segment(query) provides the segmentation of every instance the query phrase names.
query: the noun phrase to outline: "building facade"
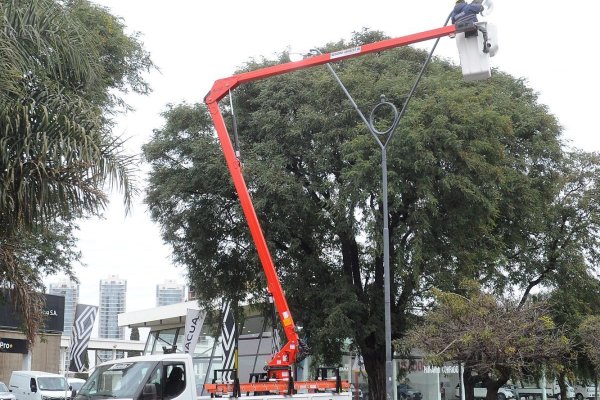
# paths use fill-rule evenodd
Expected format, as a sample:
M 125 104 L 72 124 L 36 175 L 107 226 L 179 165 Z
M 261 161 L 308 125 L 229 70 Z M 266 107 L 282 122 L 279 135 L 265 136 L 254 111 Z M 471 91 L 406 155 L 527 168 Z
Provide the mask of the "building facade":
M 48 286 L 48 294 L 64 297 L 64 328 L 62 334 L 69 342 L 72 334 L 72 330 L 75 314 L 76 306 L 79 300 L 79 284 L 71 281 L 63 280 L 63 281 L 51 283 Z M 61 352 L 62 363 L 61 370 L 68 369 L 69 363 L 69 353 L 68 352 Z
M 156 306 L 159 307 L 183 302 L 185 299 L 185 285 L 172 280 L 168 280 L 163 283 L 156 285 Z
M 112 339 L 125 339 L 125 328 L 118 325 L 118 315 L 126 311 L 126 304 L 127 282 L 125 279 L 120 279 L 118 276 L 114 275 L 100 281 L 100 286 L 99 311 L 98 315 L 99 325 L 99 330 L 98 332 L 99 338 Z M 102 362 L 113 358 L 113 352 L 101 351 L 96 355 Z M 122 357 L 122 353 L 118 353 L 116 357 Z
M 11 301 L 12 291 L 5 289 L 0 289 L 0 315 L 0 381 L 8 383 L 12 371 L 25 369 L 29 369 L 52 372 L 59 372 L 59 358 L 61 335 L 64 328 L 63 324 L 64 312 L 64 297 L 47 294 L 43 294 L 44 300 L 43 312 L 46 317 L 32 346 L 28 348 L 27 340 L 22 331 L 23 322 L 19 309 L 13 308 Z
M 64 313 L 64 325 L 63 336 L 71 337 L 76 306 L 79 300 L 79 284 L 71 281 L 59 281 L 61 282 L 50 283 L 48 287 L 48 294 L 62 296 L 65 298 Z

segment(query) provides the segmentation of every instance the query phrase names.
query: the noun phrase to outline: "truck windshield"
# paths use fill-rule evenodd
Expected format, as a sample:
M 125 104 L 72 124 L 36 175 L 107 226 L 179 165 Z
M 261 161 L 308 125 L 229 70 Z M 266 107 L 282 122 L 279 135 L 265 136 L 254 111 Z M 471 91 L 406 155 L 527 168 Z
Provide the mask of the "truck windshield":
M 77 393 L 76 400 L 85 400 L 91 398 L 132 398 L 145 380 L 146 375 L 151 371 L 157 362 L 125 362 L 97 367 L 85 383 Z
M 65 378 L 61 377 L 40 377 L 36 380 L 38 381 L 38 386 L 40 390 L 49 391 L 63 391 L 67 390 L 67 386 Z

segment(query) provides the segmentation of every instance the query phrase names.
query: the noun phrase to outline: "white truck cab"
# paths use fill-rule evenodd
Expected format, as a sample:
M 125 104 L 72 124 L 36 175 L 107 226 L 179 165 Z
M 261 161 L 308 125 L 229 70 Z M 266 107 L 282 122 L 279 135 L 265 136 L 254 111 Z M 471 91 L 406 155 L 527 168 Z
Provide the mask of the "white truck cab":
M 185 400 L 197 399 L 202 387 L 203 382 L 197 382 L 191 355 L 178 353 L 160 354 L 112 360 L 98 365 L 82 387 L 78 390 L 75 400 L 101 400 L 105 399 L 150 400 L 168 400 L 172 399 Z M 244 400 L 268 399 L 321 400 L 351 400 L 351 393 L 347 391 L 338 393 L 325 392 L 313 393 L 300 393 L 291 395 L 281 394 L 268 394 L 257 396 L 246 396 L 246 393 L 242 393 Z M 202 398 L 210 399 L 209 395 Z
M 49 400 L 70 399 L 71 395 L 67 382 L 64 376 L 52 373 L 39 371 L 13 371 L 9 383 L 9 388 L 15 396 L 17 400 Z
M 191 357 L 181 354 L 170 354 L 168 355 L 155 355 L 113 360 L 98 365 L 82 387 L 77 392 L 76 399 L 81 400 L 104 399 L 123 399 L 152 400 L 177 398 L 188 399 L 196 398 L 196 390 Z

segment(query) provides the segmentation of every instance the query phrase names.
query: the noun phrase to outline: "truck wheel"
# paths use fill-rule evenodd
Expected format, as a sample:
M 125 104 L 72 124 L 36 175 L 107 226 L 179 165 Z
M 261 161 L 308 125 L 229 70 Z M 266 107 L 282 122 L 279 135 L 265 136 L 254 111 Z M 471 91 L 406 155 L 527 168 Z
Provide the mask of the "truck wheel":
M 498 393 L 497 396 L 497 400 L 506 400 L 506 398 L 505 394 L 501 393 Z
M 584 398 L 582 394 L 581 393 L 577 393 L 576 395 L 576 399 L 579 400 L 583 400 Z

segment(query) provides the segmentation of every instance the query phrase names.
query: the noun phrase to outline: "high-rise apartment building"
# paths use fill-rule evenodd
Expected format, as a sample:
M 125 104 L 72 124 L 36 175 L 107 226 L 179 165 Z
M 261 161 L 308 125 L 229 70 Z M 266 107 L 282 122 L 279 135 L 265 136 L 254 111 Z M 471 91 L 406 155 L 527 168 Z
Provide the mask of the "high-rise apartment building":
M 48 294 L 62 296 L 65 298 L 64 316 L 64 326 L 62 336 L 71 337 L 76 308 L 76 306 L 79 300 L 79 284 L 67 280 L 63 280 L 58 282 L 49 283 L 48 288 Z M 60 357 L 62 358 L 62 365 L 59 371 L 68 370 L 69 364 L 69 352 L 66 351 L 61 353 Z
M 125 327 L 118 327 L 118 314 L 126 312 L 126 301 L 127 281 L 114 275 L 100 281 L 100 287 L 99 312 L 98 316 L 99 322 L 99 331 L 98 333 L 100 338 L 119 339 L 125 339 Z M 104 361 L 112 358 L 112 352 L 108 351 L 98 351 L 98 358 Z
M 183 302 L 185 299 L 185 285 L 172 280 L 167 280 L 162 284 L 156 285 L 156 306 L 163 306 Z
M 76 306 L 79 300 L 79 284 L 71 281 L 64 280 L 59 282 L 50 283 L 48 286 L 48 293 L 52 295 L 57 295 L 65 297 L 64 320 L 63 336 L 71 336 Z

